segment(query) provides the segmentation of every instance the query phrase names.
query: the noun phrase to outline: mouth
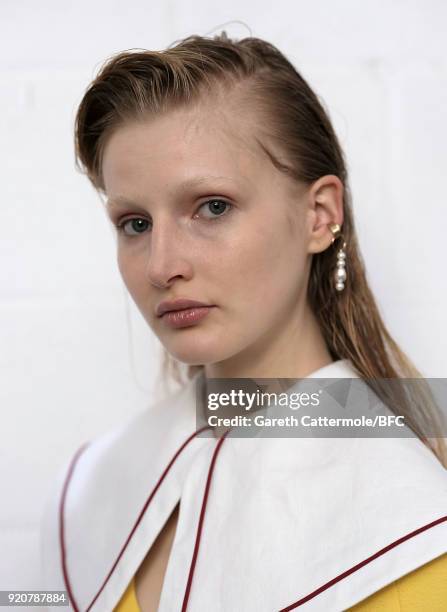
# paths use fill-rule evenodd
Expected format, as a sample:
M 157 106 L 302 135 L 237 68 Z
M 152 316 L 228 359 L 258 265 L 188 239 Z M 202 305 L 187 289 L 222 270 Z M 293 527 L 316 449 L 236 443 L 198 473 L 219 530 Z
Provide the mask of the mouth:
M 178 328 L 189 327 L 195 325 L 204 319 L 215 306 L 196 306 L 188 308 L 168 311 L 160 315 L 164 323 L 173 328 Z

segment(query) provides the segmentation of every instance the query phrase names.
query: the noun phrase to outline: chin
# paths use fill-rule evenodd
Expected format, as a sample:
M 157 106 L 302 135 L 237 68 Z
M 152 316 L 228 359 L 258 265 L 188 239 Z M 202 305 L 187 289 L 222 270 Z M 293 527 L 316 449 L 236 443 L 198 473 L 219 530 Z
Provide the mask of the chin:
M 163 343 L 166 350 L 176 359 L 186 365 L 204 365 L 218 362 L 226 359 L 231 356 L 232 352 L 225 346 L 223 342 L 218 340 L 214 334 L 212 338 L 202 338 L 194 337 L 175 340 L 168 343 Z
M 201 351 L 196 348 L 182 351 L 178 350 L 168 349 L 166 346 L 166 349 L 172 357 L 186 365 L 204 365 L 209 363 L 213 363 L 220 360 L 216 352 L 210 351 Z

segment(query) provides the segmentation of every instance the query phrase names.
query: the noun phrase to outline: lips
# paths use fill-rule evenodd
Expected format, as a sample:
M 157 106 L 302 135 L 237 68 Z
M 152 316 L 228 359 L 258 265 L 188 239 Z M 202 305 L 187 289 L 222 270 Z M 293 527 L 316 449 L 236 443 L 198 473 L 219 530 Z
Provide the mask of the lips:
M 178 298 L 178 299 L 167 301 L 169 300 L 163 301 L 157 306 L 156 311 L 156 315 L 160 317 L 167 312 L 178 311 L 192 308 L 197 307 L 205 307 L 213 305 L 186 298 Z
M 163 323 L 174 329 L 194 326 L 205 318 L 213 308 L 212 306 L 197 307 L 179 310 L 169 311 L 164 313 L 161 318 L 162 318 Z

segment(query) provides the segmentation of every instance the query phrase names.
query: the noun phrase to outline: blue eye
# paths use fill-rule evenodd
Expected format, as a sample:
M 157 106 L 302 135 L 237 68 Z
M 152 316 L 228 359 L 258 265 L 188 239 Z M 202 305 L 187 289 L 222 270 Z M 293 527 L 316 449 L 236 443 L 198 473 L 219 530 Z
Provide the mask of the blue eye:
M 221 199 L 211 199 L 201 205 L 200 209 L 205 206 L 209 207 L 208 210 L 212 213 L 211 217 L 204 217 L 210 219 L 216 219 L 222 216 L 231 208 L 231 204 Z
M 125 233 L 128 236 L 133 236 L 138 235 L 144 232 L 145 230 L 144 224 L 148 224 L 149 222 L 142 218 L 135 217 L 135 218 L 128 219 L 116 225 L 118 231 Z M 136 230 L 136 233 L 130 234 L 125 231 L 125 227 L 129 224 L 131 224 L 132 229 Z M 140 225 L 143 224 L 143 227 Z M 138 221 L 138 226 L 137 224 Z
M 144 234 L 152 225 L 151 222 L 141 217 L 134 217 L 132 218 L 123 220 L 116 224 L 117 231 L 126 234 L 126 236 L 133 237 Z M 206 206 L 211 214 L 211 216 L 205 216 L 205 220 L 215 220 L 225 215 L 233 207 L 230 203 L 224 200 L 215 198 L 216 199 L 211 199 L 203 203 L 199 208 L 199 210 Z M 126 232 L 126 227 L 132 228 Z

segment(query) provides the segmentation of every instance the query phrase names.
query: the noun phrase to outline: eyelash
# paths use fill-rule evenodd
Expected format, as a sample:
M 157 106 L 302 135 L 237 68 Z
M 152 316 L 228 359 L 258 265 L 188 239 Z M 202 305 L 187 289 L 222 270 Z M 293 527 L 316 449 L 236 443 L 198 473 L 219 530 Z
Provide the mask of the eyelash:
M 224 203 L 227 207 L 223 213 L 214 217 L 214 219 L 207 219 L 205 220 L 213 222 L 227 215 L 229 210 L 233 209 L 233 205 L 229 202 L 221 198 L 213 198 L 204 202 L 199 206 L 199 210 L 204 206 L 213 202 L 217 202 Z M 127 237 L 136 237 L 143 234 L 144 232 L 133 234 L 126 234 L 124 230 L 126 224 L 132 221 L 139 219 L 143 219 L 143 217 L 130 217 L 132 218 L 127 218 L 115 224 L 115 226 L 119 232 L 123 233 Z

